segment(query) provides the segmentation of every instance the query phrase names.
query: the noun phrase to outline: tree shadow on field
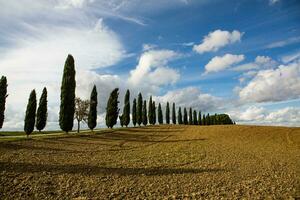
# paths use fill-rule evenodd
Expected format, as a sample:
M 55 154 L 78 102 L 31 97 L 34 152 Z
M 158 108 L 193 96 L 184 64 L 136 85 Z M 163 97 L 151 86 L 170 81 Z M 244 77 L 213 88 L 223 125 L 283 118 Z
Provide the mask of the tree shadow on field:
M 74 174 L 99 175 L 103 174 L 104 175 L 115 175 L 128 176 L 135 175 L 158 176 L 162 175 L 185 174 L 190 174 L 209 173 L 213 173 L 224 172 L 228 171 L 227 169 L 217 168 L 208 169 L 188 168 L 164 168 L 160 167 L 160 168 L 156 167 L 148 168 L 136 168 L 124 167 L 126 168 L 118 167 L 110 167 L 92 166 L 80 164 L 76 164 L 72 165 L 68 164 L 62 165 L 40 164 L 22 163 L 18 163 L 0 162 L 0 171 L 5 171 L 21 173 L 36 173 L 47 172 L 61 174 L 61 173 Z

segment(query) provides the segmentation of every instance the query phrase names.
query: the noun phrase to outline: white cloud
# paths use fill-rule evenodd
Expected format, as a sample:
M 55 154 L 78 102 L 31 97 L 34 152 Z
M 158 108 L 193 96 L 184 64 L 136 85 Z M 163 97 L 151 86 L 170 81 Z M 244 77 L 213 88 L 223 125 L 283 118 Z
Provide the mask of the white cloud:
M 288 65 L 281 65 L 276 69 L 263 70 L 259 71 L 255 76 L 245 87 L 240 90 L 239 95 L 241 101 L 246 102 L 270 102 L 286 100 L 291 99 L 295 99 L 300 97 L 300 63 L 296 62 Z
M 225 54 L 226 55 L 222 56 L 223 57 L 217 56 L 211 59 L 208 64 L 205 65 L 205 73 L 214 72 L 222 71 L 223 70 L 227 68 L 229 68 L 233 65 L 238 63 L 244 60 L 245 59 L 244 55 L 239 55 Z
M 281 62 L 287 63 L 294 62 L 292 61 L 300 60 L 300 51 L 293 53 L 283 56 L 282 56 L 281 60 L 283 61 Z
M 272 5 L 273 5 L 279 2 L 281 0 L 269 0 L 269 4 Z
M 201 44 L 197 45 L 194 45 L 193 50 L 201 54 L 205 52 L 216 51 L 225 46 L 229 44 L 235 43 L 241 41 L 241 39 L 242 35 L 244 34 L 236 30 L 232 31 L 233 32 L 218 30 L 213 31 L 215 32 L 211 32 L 206 36 L 205 36 Z
M 238 71 L 244 71 L 260 69 L 266 69 L 275 67 L 277 64 L 278 63 L 271 58 L 267 56 L 257 56 L 254 62 L 252 62 L 240 65 L 235 67 L 233 70 Z
M 128 80 L 129 85 L 134 88 L 139 88 L 142 92 L 142 90 L 151 91 L 151 92 L 156 91 L 161 86 L 175 83 L 179 80 L 180 76 L 179 72 L 172 68 L 168 67 L 168 62 L 177 59 L 181 55 L 171 50 L 149 50 L 151 51 L 144 52 L 141 56 L 138 64 L 134 70 L 130 71 L 130 76 Z
M 290 37 L 292 38 L 287 38 L 289 39 L 274 42 L 266 46 L 266 48 L 270 49 L 274 48 L 283 47 L 291 44 L 295 44 L 300 42 L 300 37 Z

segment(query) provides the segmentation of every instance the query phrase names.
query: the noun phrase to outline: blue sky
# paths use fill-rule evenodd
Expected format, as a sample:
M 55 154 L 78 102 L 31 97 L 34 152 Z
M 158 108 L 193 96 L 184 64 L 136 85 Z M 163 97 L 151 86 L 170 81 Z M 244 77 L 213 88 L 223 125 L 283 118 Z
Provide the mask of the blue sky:
M 59 88 L 64 61 L 69 52 L 75 57 L 77 86 L 76 95 L 87 99 L 92 86 L 96 83 L 99 93 L 99 126 L 104 124 L 103 118 L 108 94 L 115 87 L 120 87 L 120 97 L 122 103 L 124 91 L 129 88 L 134 98 L 140 90 L 146 98 L 151 95 L 164 105 L 167 101 L 175 102 L 178 106 L 192 107 L 203 112 L 225 112 L 231 115 L 233 119 L 242 124 L 256 124 L 300 126 L 300 1 L 293 0 L 152 0 L 146 2 L 139 0 L 64 0 L 60 1 L 50 0 L 35 1 L 31 0 L 18 1 L 14 0 L 8 2 L 0 0 L 0 63 L 1 75 L 7 76 L 9 85 L 9 95 L 4 130 L 22 129 L 23 125 L 24 110 L 30 90 L 36 89 L 39 96 L 45 85 L 49 91 L 49 118 L 48 129 L 56 129 L 59 105 Z

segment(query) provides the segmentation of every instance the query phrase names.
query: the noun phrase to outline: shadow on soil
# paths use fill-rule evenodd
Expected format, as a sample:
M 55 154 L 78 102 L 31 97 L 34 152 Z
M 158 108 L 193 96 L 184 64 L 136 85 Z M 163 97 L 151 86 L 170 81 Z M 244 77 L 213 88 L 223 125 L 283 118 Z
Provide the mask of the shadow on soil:
M 185 174 L 211 173 L 225 172 L 229 170 L 223 169 L 205 169 L 183 168 L 141 168 L 132 168 L 102 167 L 98 166 L 78 165 L 51 165 L 22 163 L 18 163 L 0 162 L 0 171 L 4 171 L 24 173 L 38 173 L 43 172 L 58 173 L 77 174 L 96 175 L 100 174 L 109 175 L 118 175 L 125 176 L 136 175 L 157 176 L 162 175 Z

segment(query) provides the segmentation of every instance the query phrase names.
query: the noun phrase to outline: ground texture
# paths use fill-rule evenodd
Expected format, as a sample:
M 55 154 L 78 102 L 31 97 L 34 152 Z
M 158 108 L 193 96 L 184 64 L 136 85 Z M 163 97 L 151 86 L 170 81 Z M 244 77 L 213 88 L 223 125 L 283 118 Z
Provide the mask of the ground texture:
M 0 142 L 0 199 L 223 199 L 293 199 L 299 197 L 300 169 L 300 128 L 265 127 L 249 126 L 173 126 L 151 126 L 147 127 L 97 131 L 92 134 L 83 134 L 76 136 L 62 136 L 54 138 L 35 138 L 30 140 L 10 141 Z

